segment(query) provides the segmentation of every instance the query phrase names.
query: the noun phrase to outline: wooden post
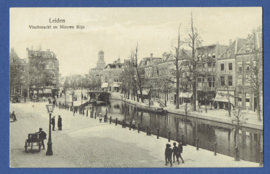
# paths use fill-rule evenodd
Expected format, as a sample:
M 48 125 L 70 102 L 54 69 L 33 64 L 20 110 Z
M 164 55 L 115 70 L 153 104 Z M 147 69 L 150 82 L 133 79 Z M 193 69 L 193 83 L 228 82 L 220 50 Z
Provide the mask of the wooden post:
M 88 108 L 86 111 L 86 117 L 88 117 Z
M 138 133 L 140 133 L 140 122 L 138 125 Z
M 216 157 L 217 151 L 217 142 L 215 142 L 214 145 L 215 146 L 214 149 L 214 154 Z
M 117 124 L 118 118 L 116 118 L 115 126 L 117 126 Z
M 131 123 L 133 122 L 130 122 L 129 126 L 129 130 L 131 130 Z
M 196 149 L 199 150 L 199 138 L 196 138 Z
M 122 121 L 122 128 L 124 128 L 124 118 Z
M 110 125 L 111 123 L 112 117 L 110 115 Z
M 148 135 L 148 129 L 149 127 L 147 125 L 146 135 Z
M 237 146 L 235 148 L 235 161 L 240 161 L 239 152 L 239 150 Z
M 186 145 L 186 142 L 184 140 L 184 135 L 181 135 L 181 137 L 182 145 Z
M 95 120 L 96 118 L 96 111 L 95 113 Z
M 264 162 L 263 151 L 260 151 L 260 161 L 259 166 L 262 167 L 263 167 Z
M 168 133 L 168 142 L 170 142 L 171 134 L 170 130 Z
M 159 128 L 157 128 L 157 139 L 159 139 Z

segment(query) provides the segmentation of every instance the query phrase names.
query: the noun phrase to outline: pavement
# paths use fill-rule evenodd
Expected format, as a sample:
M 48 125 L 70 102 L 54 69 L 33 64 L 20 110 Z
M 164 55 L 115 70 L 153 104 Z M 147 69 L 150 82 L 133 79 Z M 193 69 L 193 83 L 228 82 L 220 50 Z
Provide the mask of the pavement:
M 55 108 L 52 116 L 62 115 L 63 130 L 52 131 L 52 142 L 53 156 L 46 156 L 46 149 L 39 152 L 36 145 L 32 150 L 24 151 L 24 143 L 28 133 L 36 133 L 41 126 L 49 137 L 48 129 L 49 117 L 45 107 L 46 103 L 27 103 L 10 103 L 10 111 L 15 111 L 18 121 L 14 122 L 10 121 L 10 167 L 14 168 L 21 167 L 31 167 L 35 168 L 44 167 L 52 168 L 57 167 L 75 167 L 104 168 L 115 167 L 119 168 L 150 167 L 169 167 L 164 165 L 164 154 L 165 146 L 168 140 L 164 138 L 158 138 L 155 136 L 148 136 L 143 132 L 139 132 L 124 128 L 120 125 L 105 123 L 99 123 L 98 119 L 88 117 L 78 114 L 73 115 L 71 111 Z M 219 154 L 215 157 L 213 152 L 201 149 L 197 150 L 192 146 L 186 145 L 184 148 L 182 156 L 185 162 L 178 165 L 174 163 L 173 168 L 194 167 L 259 167 L 258 163 L 243 161 L 234 161 L 234 158 Z M 47 149 L 47 140 L 45 142 Z M 170 144 L 174 143 L 171 140 Z

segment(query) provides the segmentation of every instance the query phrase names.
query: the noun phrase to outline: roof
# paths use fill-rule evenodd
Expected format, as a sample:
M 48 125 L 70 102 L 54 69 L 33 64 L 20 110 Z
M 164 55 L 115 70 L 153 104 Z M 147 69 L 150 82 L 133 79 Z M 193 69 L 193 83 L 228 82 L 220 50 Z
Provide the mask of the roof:
M 56 56 L 53 52 L 49 51 L 45 51 L 33 50 L 28 50 L 28 56 L 31 57 L 35 57 L 50 58 L 55 58 L 56 60 Z
M 218 58 L 234 58 L 235 55 L 245 43 L 248 40 L 246 39 L 238 38 L 232 42 L 228 47 Z
M 113 63 L 115 64 L 110 64 L 106 65 L 104 69 L 109 69 L 107 68 L 114 69 L 118 67 L 121 68 L 123 64 L 121 63 Z
M 238 50 L 240 51 L 236 52 L 239 54 L 248 53 L 252 51 L 252 49 L 256 48 L 254 49 L 262 48 L 262 34 L 261 32 L 257 32 L 256 34 L 251 36 L 248 41 L 244 42 L 246 43 L 242 45 L 241 49 Z

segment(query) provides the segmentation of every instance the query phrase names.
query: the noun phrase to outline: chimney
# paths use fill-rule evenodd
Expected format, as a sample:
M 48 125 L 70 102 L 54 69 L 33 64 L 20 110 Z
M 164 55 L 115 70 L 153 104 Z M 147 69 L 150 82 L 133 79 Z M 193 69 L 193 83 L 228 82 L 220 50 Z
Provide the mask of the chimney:
M 229 43 L 230 46 L 232 44 L 232 40 L 230 38 Z
M 152 63 L 153 57 L 153 53 L 151 53 L 150 56 L 150 60 Z

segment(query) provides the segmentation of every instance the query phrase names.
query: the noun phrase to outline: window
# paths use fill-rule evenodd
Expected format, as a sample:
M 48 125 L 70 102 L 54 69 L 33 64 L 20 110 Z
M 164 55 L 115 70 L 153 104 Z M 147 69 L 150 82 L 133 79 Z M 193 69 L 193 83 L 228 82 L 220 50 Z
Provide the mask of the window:
M 240 61 L 236 64 L 238 64 L 238 71 L 241 72 L 242 70 L 242 61 Z
M 225 86 L 225 77 L 223 76 L 221 76 L 221 86 Z
M 250 86 L 250 81 L 249 74 L 246 74 L 245 77 L 245 86 Z
M 208 67 L 212 67 L 212 63 L 210 62 L 208 62 L 207 65 Z
M 246 93 L 246 107 L 248 108 L 250 105 L 250 98 L 248 93 Z
M 238 75 L 237 81 L 237 85 L 240 85 L 241 87 L 242 83 L 242 75 Z
M 238 106 L 242 106 L 242 95 L 240 94 L 238 94 Z
M 249 71 L 250 67 L 250 61 L 246 61 L 246 70 Z
M 228 76 L 228 82 L 229 86 L 232 86 L 233 84 L 232 76 Z
M 224 71 L 224 64 L 221 64 L 221 71 Z
M 232 63 L 229 63 L 229 70 L 232 70 Z

